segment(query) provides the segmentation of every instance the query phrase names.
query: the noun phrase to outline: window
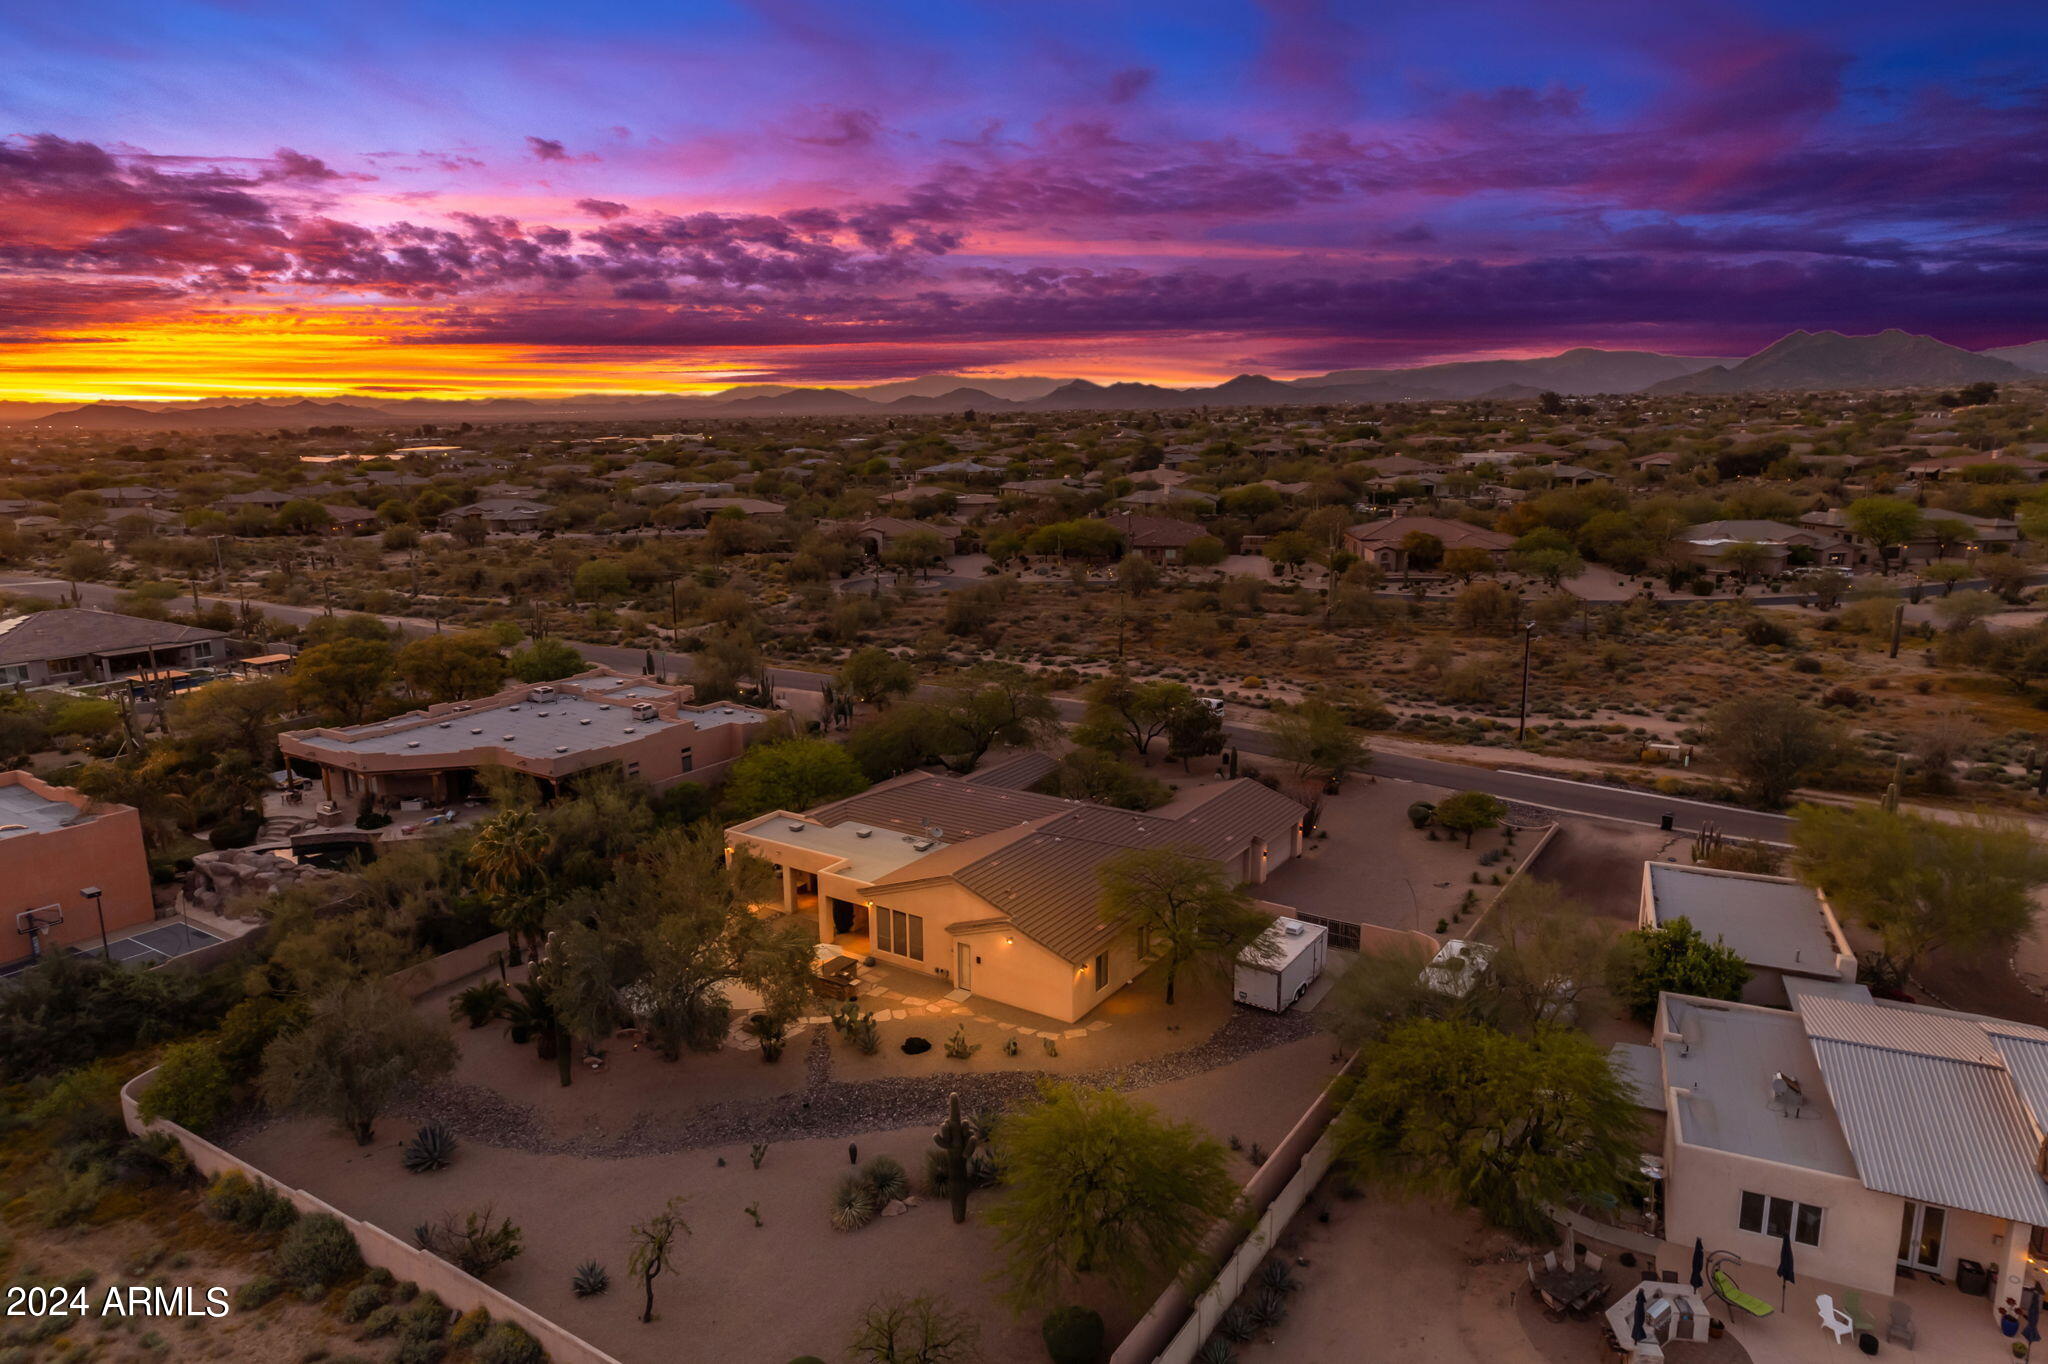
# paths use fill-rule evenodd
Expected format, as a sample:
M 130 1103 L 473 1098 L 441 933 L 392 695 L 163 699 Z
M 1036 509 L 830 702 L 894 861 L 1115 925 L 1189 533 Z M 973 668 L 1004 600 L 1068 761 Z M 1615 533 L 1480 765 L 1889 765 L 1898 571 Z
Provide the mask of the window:
M 0 667 L 0 683 L 12 684 L 17 683 L 25 683 L 29 680 L 30 670 L 26 665 L 9 665 Z
M 875 939 L 877 949 L 920 961 L 924 960 L 922 917 L 895 910 L 877 908 L 873 912 Z
M 1109 954 L 1105 952 L 1096 955 L 1093 961 L 1093 989 L 1098 992 L 1106 988 L 1108 982 L 1109 962 Z
M 1789 1230 L 1793 1241 L 1810 1246 L 1819 1247 L 1823 1209 L 1818 1207 L 1745 1190 L 1741 1196 L 1739 1225 L 1742 1230 L 1782 1239 Z
M 637 777 L 640 773 L 640 764 L 636 761 L 629 761 L 624 764 L 624 772 L 627 777 Z
M 680 751 L 680 771 L 687 774 L 693 770 L 693 756 L 691 748 L 685 747 Z

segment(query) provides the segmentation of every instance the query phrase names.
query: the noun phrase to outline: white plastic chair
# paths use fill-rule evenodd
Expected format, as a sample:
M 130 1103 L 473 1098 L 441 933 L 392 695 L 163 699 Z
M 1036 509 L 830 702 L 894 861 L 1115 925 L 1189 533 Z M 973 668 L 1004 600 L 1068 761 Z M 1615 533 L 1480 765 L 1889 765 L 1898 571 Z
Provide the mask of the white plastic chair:
M 1854 1327 L 1854 1323 L 1848 1315 L 1837 1308 L 1831 1295 L 1822 1293 L 1814 1299 L 1822 1326 L 1833 1334 L 1838 1345 L 1844 1343 Z
M 1581 1264 L 1588 1269 L 1598 1271 L 1603 1269 L 1605 1259 L 1600 1255 L 1589 1250 L 1581 1259 Z
M 1543 1257 L 1543 1264 L 1546 1272 L 1553 1272 L 1559 1267 L 1556 1251 L 1546 1251 Z

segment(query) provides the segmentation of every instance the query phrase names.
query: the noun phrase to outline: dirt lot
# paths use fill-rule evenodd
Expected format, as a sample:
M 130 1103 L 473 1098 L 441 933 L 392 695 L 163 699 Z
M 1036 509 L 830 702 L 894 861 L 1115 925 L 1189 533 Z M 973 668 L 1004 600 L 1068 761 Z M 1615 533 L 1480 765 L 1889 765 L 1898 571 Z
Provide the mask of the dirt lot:
M 991 1232 L 980 1218 L 955 1228 L 942 1205 L 928 1202 L 854 1233 L 836 1233 L 825 1219 L 831 1189 L 848 1166 L 848 1142 L 836 1138 L 776 1142 L 755 1171 L 743 1146 L 624 1158 L 540 1155 L 468 1141 L 446 1173 L 410 1176 L 398 1164 L 399 1121 L 382 1124 L 377 1145 L 364 1150 L 319 1123 L 296 1120 L 270 1126 L 237 1146 L 255 1165 L 401 1235 L 439 1212 L 491 1205 L 524 1228 L 526 1251 L 493 1282 L 626 1361 L 718 1360 L 777 1361 L 808 1353 L 837 1357 L 860 1310 L 880 1295 L 897 1290 L 938 1292 L 981 1321 L 986 1359 L 1023 1360 L 1042 1356 L 1036 1316 L 1018 1319 L 994 1301 L 988 1276 L 998 1263 Z M 1195 1121 L 1219 1136 L 1274 1145 L 1333 1072 L 1329 1042 L 1315 1035 L 1213 1070 L 1138 1092 L 1169 1115 Z M 658 1286 L 659 1320 L 646 1327 L 637 1322 L 638 1296 L 624 1278 L 628 1225 L 681 1194 L 693 1233 L 683 1247 L 681 1273 Z M 927 1121 L 859 1137 L 860 1155 L 893 1154 L 916 1174 L 922 1169 L 936 1112 Z M 572 1270 L 591 1257 L 610 1267 L 615 1285 L 606 1297 L 579 1300 L 569 1292 Z M 1136 1314 L 1125 1305 L 1098 1301 L 1114 1330 L 1126 1329 Z M 1240 1177 L 1252 1168 L 1239 1156 Z

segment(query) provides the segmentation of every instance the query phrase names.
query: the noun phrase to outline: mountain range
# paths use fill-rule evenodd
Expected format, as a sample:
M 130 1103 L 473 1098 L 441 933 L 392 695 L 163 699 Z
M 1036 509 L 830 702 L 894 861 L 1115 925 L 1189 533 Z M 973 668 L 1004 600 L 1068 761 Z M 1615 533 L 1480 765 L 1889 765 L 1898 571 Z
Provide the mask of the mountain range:
M 1350 369 L 1286 381 L 1248 373 L 1211 387 L 1176 388 L 1137 382 L 1098 383 L 1037 376 L 994 378 L 937 375 L 854 388 L 743 385 L 712 394 L 584 395 L 546 399 L 316 401 L 302 398 L 89 404 L 77 407 L 0 401 L 0 423 L 108 431 L 195 428 L 267 430 L 329 425 L 370 426 L 420 422 L 609 421 L 820 415 L 908 415 L 959 412 L 1024 413 L 1473 400 L 1528 402 L 1543 393 L 1679 395 L 1952 387 L 1982 381 L 2006 384 L 2048 374 L 2048 339 L 1977 353 L 1899 330 L 1864 336 L 1797 331 L 1744 359 L 1579 348 L 1531 359 L 1452 362 L 1406 368 Z

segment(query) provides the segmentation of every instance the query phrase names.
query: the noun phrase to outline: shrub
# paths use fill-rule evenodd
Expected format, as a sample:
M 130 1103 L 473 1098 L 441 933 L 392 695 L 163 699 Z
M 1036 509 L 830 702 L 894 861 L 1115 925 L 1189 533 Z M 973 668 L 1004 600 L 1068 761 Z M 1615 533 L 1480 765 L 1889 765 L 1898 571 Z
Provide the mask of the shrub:
M 497 1016 L 509 998 L 506 986 L 498 981 L 488 981 L 463 989 L 451 1000 L 449 1010 L 451 1020 L 460 1018 L 466 1021 L 471 1029 L 480 1028 Z
M 149 1185 L 187 1187 L 194 1181 L 196 1173 L 190 1157 L 181 1144 L 166 1133 L 149 1133 L 125 1143 L 116 1154 L 116 1166 L 121 1178 Z
M 241 1287 L 235 1295 L 235 1307 L 239 1310 L 253 1310 L 262 1306 L 282 1292 L 286 1285 L 268 1274 L 259 1274 Z
M 1042 1335 L 1052 1364 L 1094 1364 L 1101 1354 L 1105 1336 L 1103 1320 L 1097 1312 L 1080 1306 L 1062 1306 L 1047 1314 L 1042 1324 Z
M 51 1229 L 73 1226 L 89 1217 L 97 1210 L 108 1184 L 104 1166 L 96 1162 L 74 1172 L 54 1167 L 48 1180 L 35 1186 L 28 1195 L 29 1209 L 38 1225 Z
M 214 1043 L 201 1039 L 178 1043 L 167 1049 L 149 1086 L 140 1095 L 137 1114 L 146 1123 L 162 1118 L 191 1130 L 202 1131 L 219 1120 L 231 1100 L 231 1079 Z
M 448 1328 L 451 1314 L 438 1296 L 430 1292 L 424 1292 L 402 1312 L 399 1328 L 400 1335 L 408 1341 L 423 1341 L 438 1340 Z
M 231 1081 L 238 1083 L 252 1080 L 260 1068 L 263 1050 L 276 1038 L 300 1025 L 305 1017 L 304 1005 L 288 1004 L 266 997 L 245 999 L 231 1008 L 223 1018 L 214 1040 L 214 1048 Z
M 450 1261 L 479 1279 L 521 1254 L 523 1249 L 521 1230 L 506 1217 L 493 1223 L 493 1208 L 487 1205 L 481 1209 L 469 1211 L 459 1226 L 452 1212 L 444 1214 L 437 1223 L 424 1225 L 415 1232 L 416 1238 L 422 1247 Z
M 449 1344 L 458 1348 L 469 1346 L 480 1340 L 488 1330 L 493 1321 L 485 1308 L 478 1307 L 461 1314 L 452 1325 L 448 1334 Z
M 331 1286 L 362 1271 L 363 1263 L 359 1248 L 353 1236 L 339 1218 L 332 1214 L 317 1213 L 298 1219 L 280 1243 L 273 1257 L 273 1263 L 280 1276 L 300 1286 Z
M 362 1321 L 377 1309 L 385 1304 L 386 1294 L 383 1288 L 375 1284 L 365 1283 L 352 1290 L 343 1301 L 338 1313 L 344 1322 L 353 1323 Z
M 572 1289 L 576 1297 L 583 1298 L 601 1295 L 609 1290 L 609 1271 L 601 1264 L 592 1260 L 579 1264 L 572 1278 Z
M 547 1356 L 538 1341 L 523 1328 L 514 1323 L 501 1321 L 492 1325 L 475 1347 L 473 1353 L 476 1364 L 547 1364 Z
M 396 1331 L 401 1319 L 401 1311 L 396 1305 L 386 1305 L 375 1310 L 365 1319 L 361 1333 L 364 1338 L 377 1338 L 389 1335 Z
M 873 1202 L 880 1205 L 907 1197 L 910 1191 L 907 1173 L 903 1165 L 893 1157 L 881 1155 L 872 1158 L 861 1167 L 860 1178 L 867 1189 Z
M 861 1229 L 874 1219 L 877 1210 L 872 1193 L 866 1181 L 858 1174 L 851 1173 L 843 1176 L 835 1192 L 829 1215 L 831 1223 L 835 1229 L 848 1232 Z

